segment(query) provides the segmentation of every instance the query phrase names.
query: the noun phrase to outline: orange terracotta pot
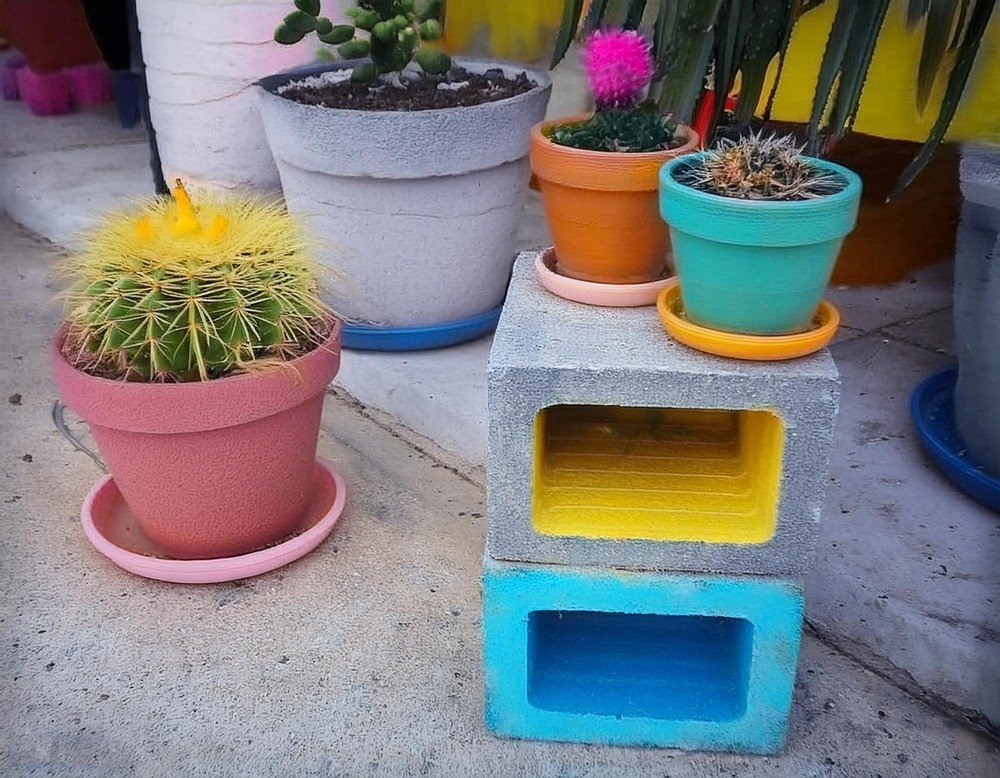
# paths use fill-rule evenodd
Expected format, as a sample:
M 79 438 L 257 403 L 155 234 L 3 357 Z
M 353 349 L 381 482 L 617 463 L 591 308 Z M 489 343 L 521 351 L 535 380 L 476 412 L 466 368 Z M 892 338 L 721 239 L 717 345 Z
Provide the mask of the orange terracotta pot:
M 587 118 L 571 117 L 551 122 L 544 122 L 532 128 L 530 153 L 533 172 L 537 178 L 556 253 L 558 272 L 569 277 L 592 282 L 622 284 L 646 283 L 660 277 L 665 269 L 669 248 L 668 228 L 660 217 L 658 199 L 658 171 L 666 160 L 698 149 L 698 134 L 686 126 L 680 130 L 688 136 L 684 145 L 675 149 L 645 153 L 617 153 L 582 150 L 555 144 L 546 136 L 553 126 Z

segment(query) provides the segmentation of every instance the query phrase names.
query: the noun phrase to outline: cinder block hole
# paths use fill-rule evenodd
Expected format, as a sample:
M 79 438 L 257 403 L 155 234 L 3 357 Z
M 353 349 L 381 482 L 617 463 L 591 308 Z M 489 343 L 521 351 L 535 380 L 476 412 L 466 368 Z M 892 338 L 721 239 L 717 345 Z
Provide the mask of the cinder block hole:
M 579 611 L 533 611 L 528 618 L 528 698 L 531 705 L 539 709 L 573 713 L 672 720 L 725 721 L 740 718 L 746 709 L 753 634 L 752 623 L 744 619 L 708 616 L 680 616 Z
M 562 405 L 545 408 L 536 417 L 535 427 L 532 519 L 535 529 L 542 534 L 596 538 L 739 543 L 762 543 L 774 536 L 781 471 L 784 430 L 779 416 L 767 410 L 718 410 Z

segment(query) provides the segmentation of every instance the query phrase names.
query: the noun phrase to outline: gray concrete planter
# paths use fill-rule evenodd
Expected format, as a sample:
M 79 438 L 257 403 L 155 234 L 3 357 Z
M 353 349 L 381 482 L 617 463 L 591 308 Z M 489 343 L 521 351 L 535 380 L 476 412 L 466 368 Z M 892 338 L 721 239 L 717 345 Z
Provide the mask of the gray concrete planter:
M 972 460 L 992 477 L 1000 477 L 1000 146 L 965 148 L 961 164 L 962 191 L 965 199 L 956 247 L 954 316 L 959 369 L 955 395 L 955 421 Z
M 389 327 L 427 326 L 448 323 L 483 314 L 502 303 L 514 256 L 514 235 L 529 183 L 528 143 L 530 127 L 543 118 L 551 87 L 548 74 L 521 66 L 481 60 L 459 59 L 456 63 L 473 73 L 499 67 L 512 76 L 526 71 L 537 87 L 519 96 L 475 106 L 409 112 L 345 110 L 303 105 L 277 95 L 276 89 L 295 78 L 348 67 L 350 63 L 328 63 L 269 76 L 256 85 L 268 142 L 278 167 L 288 210 L 310 218 L 311 227 L 325 242 L 319 257 L 342 277 L 326 293 L 333 308 L 350 321 Z

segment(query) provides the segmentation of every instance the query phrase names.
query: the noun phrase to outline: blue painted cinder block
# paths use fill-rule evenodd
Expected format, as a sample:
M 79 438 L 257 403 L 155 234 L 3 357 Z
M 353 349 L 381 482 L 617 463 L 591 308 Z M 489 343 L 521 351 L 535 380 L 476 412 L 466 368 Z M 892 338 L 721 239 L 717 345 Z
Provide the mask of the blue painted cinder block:
M 792 696 L 803 612 L 802 581 L 776 578 L 641 572 L 503 562 L 484 559 L 483 594 L 484 671 L 487 726 L 496 734 L 519 738 L 762 753 L 778 753 L 783 745 Z

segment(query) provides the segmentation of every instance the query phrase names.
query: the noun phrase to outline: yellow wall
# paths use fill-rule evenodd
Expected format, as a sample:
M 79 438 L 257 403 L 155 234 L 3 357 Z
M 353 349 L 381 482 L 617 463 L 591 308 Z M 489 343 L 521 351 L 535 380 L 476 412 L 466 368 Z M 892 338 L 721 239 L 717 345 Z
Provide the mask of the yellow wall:
M 906 0 L 894 0 L 889 10 L 864 91 L 855 131 L 901 140 L 924 141 L 936 117 L 947 79 L 946 74 L 939 77 L 924 115 L 918 112 L 916 104 L 916 77 L 923 37 L 923 25 L 910 32 L 905 26 Z M 804 15 L 796 25 L 772 115 L 775 119 L 802 122 L 808 120 L 813 94 L 828 34 L 837 2 L 828 3 Z M 1000 143 L 1000 11 L 994 15 L 981 47 L 962 102 L 953 122 L 948 137 L 953 140 L 977 139 Z M 768 94 L 776 67 L 772 65 L 771 75 L 764 96 Z
M 560 20 L 563 0 L 448 0 L 445 22 L 445 46 L 452 51 L 462 53 L 473 51 L 482 44 L 486 44 L 486 49 L 497 58 L 535 61 L 549 55 Z

